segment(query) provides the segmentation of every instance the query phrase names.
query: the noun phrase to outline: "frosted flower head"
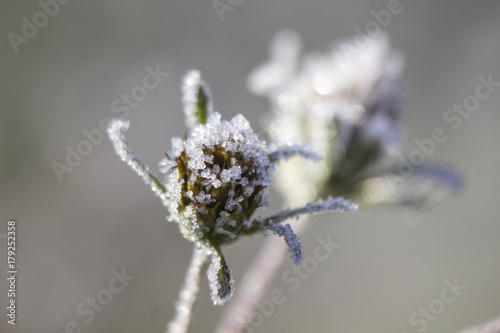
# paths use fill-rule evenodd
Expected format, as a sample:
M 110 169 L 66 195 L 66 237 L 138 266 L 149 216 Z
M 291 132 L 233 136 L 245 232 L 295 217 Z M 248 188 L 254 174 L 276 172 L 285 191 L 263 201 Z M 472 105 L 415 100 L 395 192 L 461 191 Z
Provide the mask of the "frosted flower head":
M 221 121 L 221 116 L 215 112 L 208 117 L 206 124 L 200 124 L 195 126 L 190 136 L 185 141 L 175 137 L 172 141 L 172 154 L 160 163 L 161 169 L 166 175 L 167 192 L 176 194 L 168 197 L 168 207 L 171 220 L 179 223 L 182 233 L 190 240 L 208 241 L 214 244 L 224 244 L 236 239 L 241 232 L 245 232 L 244 222 L 249 220 L 257 208 L 267 205 L 266 194 L 270 182 L 269 173 L 273 169 L 266 151 L 265 145 L 252 130 L 247 120 L 239 114 L 229 121 Z
M 300 156 L 316 162 L 320 157 L 309 146 L 295 143 L 275 143 L 269 148 L 260 140 L 247 121 L 241 114 L 228 121 L 222 120 L 220 114 L 214 111 L 209 88 L 202 79 L 198 71 L 191 71 L 184 77 L 183 92 L 184 111 L 188 128 L 185 138 L 173 138 L 171 150 L 159 164 L 164 179 L 160 180 L 135 155 L 128 147 L 124 134 L 130 122 L 122 120 L 113 120 L 107 130 L 116 152 L 151 188 L 168 210 L 167 220 L 177 223 L 183 236 L 196 244 L 204 254 L 211 256 L 211 264 L 207 271 L 212 300 L 216 304 L 221 305 L 231 297 L 234 291 L 234 279 L 221 251 L 222 246 L 232 243 L 242 236 L 272 230 L 275 234 L 283 237 L 289 248 L 290 254 L 296 265 L 300 262 L 302 255 L 300 242 L 289 225 L 281 225 L 285 220 L 304 214 L 315 214 L 330 210 L 354 211 L 357 206 L 342 198 L 324 200 L 295 209 L 285 211 L 267 218 L 251 218 L 257 209 L 267 205 L 267 191 L 271 183 L 269 174 L 273 171 L 275 163 L 296 156 Z

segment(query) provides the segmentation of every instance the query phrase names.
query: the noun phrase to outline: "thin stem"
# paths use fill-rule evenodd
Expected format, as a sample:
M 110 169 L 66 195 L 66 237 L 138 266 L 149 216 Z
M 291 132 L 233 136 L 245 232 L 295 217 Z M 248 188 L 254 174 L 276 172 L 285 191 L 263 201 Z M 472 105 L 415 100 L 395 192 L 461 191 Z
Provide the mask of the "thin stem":
M 269 236 L 266 240 L 258 255 L 247 272 L 244 278 L 236 292 L 232 302 L 225 312 L 216 330 L 217 333 L 238 333 L 243 331 L 245 327 L 249 324 L 251 317 L 260 301 L 265 297 L 273 282 L 283 262 L 288 256 L 288 248 L 281 238 Z M 292 222 L 292 227 L 297 235 L 305 228 L 309 216 L 301 216 L 299 220 Z
M 500 317 L 498 317 L 498 318 L 473 328 L 471 328 L 458 332 L 461 333 L 499 333 L 500 331 Z
M 176 304 L 176 315 L 173 321 L 170 322 L 167 327 L 167 333 L 187 333 L 193 314 L 193 308 L 198 296 L 200 289 L 202 271 L 203 271 L 206 265 L 208 256 L 204 250 L 195 245 L 193 255 L 185 279 L 184 284 L 179 294 L 179 298 Z

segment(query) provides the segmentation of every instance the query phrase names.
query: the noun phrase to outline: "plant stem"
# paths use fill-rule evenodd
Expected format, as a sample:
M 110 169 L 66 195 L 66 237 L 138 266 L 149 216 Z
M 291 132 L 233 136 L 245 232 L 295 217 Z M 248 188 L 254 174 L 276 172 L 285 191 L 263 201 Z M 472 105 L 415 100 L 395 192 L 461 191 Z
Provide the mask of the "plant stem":
M 192 258 L 184 282 L 184 284 L 179 294 L 179 298 L 176 304 L 176 315 L 173 321 L 170 322 L 167 327 L 167 333 L 187 333 L 193 314 L 193 308 L 199 295 L 201 280 L 201 275 L 206 265 L 208 256 L 204 250 L 195 245 Z
M 467 329 L 459 332 L 460 333 L 499 333 L 500 331 L 500 317 L 497 318 L 489 322 L 483 324 L 476 327 Z

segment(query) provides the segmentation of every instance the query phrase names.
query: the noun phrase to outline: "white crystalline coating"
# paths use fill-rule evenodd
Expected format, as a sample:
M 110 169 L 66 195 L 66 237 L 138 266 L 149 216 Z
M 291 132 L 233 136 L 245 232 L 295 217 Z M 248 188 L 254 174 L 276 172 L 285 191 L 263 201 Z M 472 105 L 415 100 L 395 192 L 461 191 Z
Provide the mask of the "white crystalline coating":
M 159 163 L 159 171 L 162 173 L 166 174 L 173 168 L 177 165 L 175 161 L 173 161 L 168 158 L 163 158 Z
M 231 181 L 231 177 L 230 170 L 226 170 L 225 168 L 220 174 L 221 179 L 222 183 L 227 183 Z
M 183 141 L 179 138 L 174 137 L 171 141 L 172 143 L 172 152 L 174 156 L 175 157 L 179 157 L 183 150 Z
M 277 162 L 281 160 L 286 160 L 294 156 L 298 155 L 315 162 L 321 160 L 321 156 L 316 153 L 312 145 L 307 143 L 298 144 L 288 143 L 275 143 L 269 147 L 269 158 L 272 163 Z
M 217 112 L 215 112 L 208 117 L 207 122 L 209 125 L 214 126 L 219 126 L 221 122 L 221 115 Z M 221 130 L 225 131 L 228 129 L 223 129 Z M 227 137 L 224 138 L 227 140 Z
M 219 271 L 225 268 L 221 266 L 221 258 L 215 250 L 211 257 L 211 263 L 207 271 L 207 274 L 211 296 L 214 305 L 222 305 L 231 298 L 234 292 L 234 280 L 232 277 L 231 271 L 226 267 L 223 276 L 224 280 L 222 282 L 219 278 Z
M 235 228 L 237 225 L 238 224 L 237 221 L 231 220 L 227 220 L 226 223 L 227 225 Z
M 228 217 L 231 215 L 226 211 L 222 211 L 220 215 L 217 219 L 215 223 L 215 227 L 216 229 L 220 229 L 224 227 L 225 226 L 233 226 L 234 222 L 233 224 L 234 221 L 228 219 Z
M 215 156 L 206 154 L 203 156 L 204 158 L 205 163 L 213 164 L 214 162 L 214 157 Z
M 198 202 L 199 203 L 208 202 L 206 201 L 210 200 L 210 195 L 206 194 L 203 192 L 200 193 L 200 194 L 195 197 L 195 198 Z
M 239 166 L 233 166 L 229 169 L 224 169 L 220 174 L 222 183 L 235 182 L 241 178 L 241 167 Z M 248 180 L 244 183 L 248 184 Z
M 238 136 L 238 140 L 244 140 L 245 138 L 244 133 L 248 131 L 252 131 L 250 124 L 244 117 L 243 115 L 239 114 L 237 115 L 231 119 L 230 124 L 232 126 L 238 130 L 233 134 Z M 249 139 L 253 138 L 250 135 Z
M 221 184 L 222 184 L 220 180 L 218 179 L 214 179 L 212 182 L 212 186 L 217 189 L 218 188 L 220 188 Z
M 253 194 L 254 190 L 254 188 L 253 187 L 249 187 L 248 186 L 244 187 L 245 189 L 245 195 L 247 196 L 251 196 Z
M 203 248 L 195 248 L 185 280 L 183 287 L 179 295 L 179 299 L 176 305 L 177 314 L 176 315 L 175 320 L 168 324 L 168 333 L 183 333 L 187 332 L 189 324 L 193 314 L 193 309 L 199 294 L 202 274 L 203 269 L 208 258 L 207 249 Z
M 191 130 L 198 124 L 198 120 L 196 115 L 197 111 L 196 105 L 198 97 L 198 91 L 201 87 L 205 93 L 208 99 L 207 110 L 209 114 L 213 112 L 213 106 L 211 94 L 210 90 L 208 86 L 201 77 L 200 71 L 196 70 L 192 70 L 185 75 L 182 88 L 183 94 L 183 99 L 185 118 L 186 123 L 187 127 Z
M 352 212 L 357 211 L 358 205 L 352 203 L 348 200 L 341 197 L 337 198 L 329 197 L 325 200 L 320 200 L 313 203 L 309 203 L 302 207 L 294 209 L 286 210 L 281 212 L 275 216 L 267 219 L 271 223 L 280 223 L 288 219 L 296 217 L 300 215 L 309 214 L 316 214 L 323 213 L 329 211 L 335 211 Z
M 244 187 L 248 185 L 249 184 L 248 179 L 249 178 L 244 177 L 242 179 L 241 177 L 240 185 L 244 186 Z
M 215 232 L 218 234 L 226 236 L 230 239 L 236 239 L 237 235 L 223 228 L 215 228 Z

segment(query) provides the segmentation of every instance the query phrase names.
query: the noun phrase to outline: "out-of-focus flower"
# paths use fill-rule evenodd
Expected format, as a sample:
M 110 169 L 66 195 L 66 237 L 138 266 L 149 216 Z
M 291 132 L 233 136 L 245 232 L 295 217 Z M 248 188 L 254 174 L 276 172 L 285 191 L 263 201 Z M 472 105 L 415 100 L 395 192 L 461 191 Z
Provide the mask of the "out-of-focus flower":
M 292 217 L 304 214 L 314 214 L 330 210 L 349 211 L 355 210 L 356 206 L 342 198 L 324 200 L 293 210 L 285 211 L 272 217 L 251 219 L 258 208 L 267 206 L 267 191 L 271 184 L 270 175 L 278 161 L 297 155 L 301 155 L 312 160 L 318 160 L 318 156 L 306 146 L 296 144 L 274 145 L 272 149 L 267 149 L 265 142 L 261 141 L 251 128 L 249 123 L 241 114 L 228 121 L 221 120 L 220 114 L 214 111 L 208 87 L 201 78 L 198 71 L 192 71 L 185 76 L 183 87 L 184 99 L 184 109 L 188 130 L 185 139 L 172 138 L 172 149 L 160 163 L 160 172 L 164 174 L 164 179 L 160 180 L 151 173 L 148 167 L 138 160 L 128 147 L 123 132 L 129 128 L 129 121 L 113 120 L 109 127 L 108 132 L 117 154 L 135 170 L 160 198 L 168 210 L 167 220 L 177 223 L 184 237 L 194 242 L 212 258 L 208 273 L 212 299 L 215 304 L 222 304 L 231 297 L 234 290 L 234 282 L 221 250 L 221 246 L 234 242 L 242 236 L 269 230 L 285 238 L 294 262 L 299 264 L 301 256 L 301 246 L 298 239 L 288 225 L 282 226 L 280 223 Z
M 457 191 L 461 186 L 461 180 L 451 169 L 425 162 L 419 165 L 412 166 L 413 173 L 402 175 L 397 172 L 402 145 L 401 122 L 402 104 L 405 91 L 401 82 L 401 77 L 404 64 L 403 57 L 391 48 L 387 37 L 383 34 L 367 39 L 361 48 L 350 47 L 347 51 L 344 45 L 354 45 L 355 43 L 341 43 L 333 46 L 330 51 L 313 53 L 301 58 L 301 39 L 294 31 L 281 31 L 271 43 L 269 61 L 257 67 L 248 77 L 248 87 L 253 93 L 269 98 L 272 111 L 264 117 L 265 126 L 273 141 L 308 142 L 324 157 L 324 161 L 314 165 L 294 158 L 284 167 L 279 166 L 276 175 L 276 183 L 288 202 L 297 203 L 306 202 L 318 196 L 343 195 L 361 203 L 378 204 L 404 204 L 418 206 L 431 203 L 441 195 L 435 195 L 450 190 Z

